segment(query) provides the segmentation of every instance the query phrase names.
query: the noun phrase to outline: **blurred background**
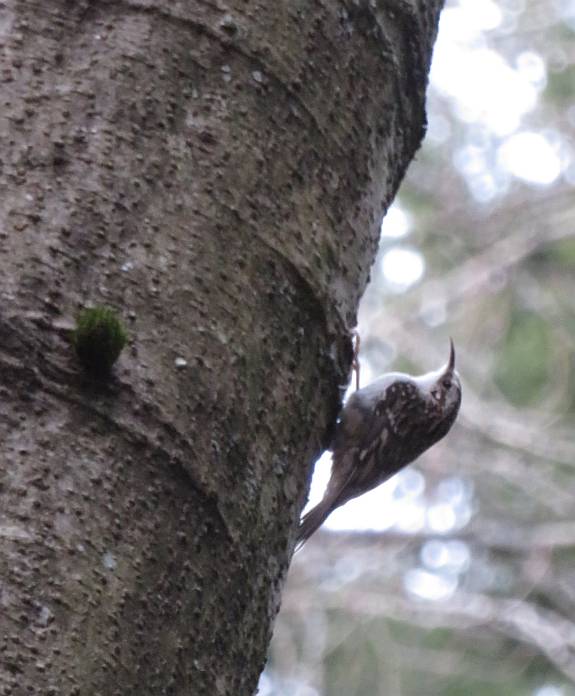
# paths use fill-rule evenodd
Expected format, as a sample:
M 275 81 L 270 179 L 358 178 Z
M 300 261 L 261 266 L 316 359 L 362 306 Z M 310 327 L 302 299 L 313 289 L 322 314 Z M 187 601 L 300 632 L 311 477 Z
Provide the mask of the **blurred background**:
M 391 368 L 420 374 L 438 367 L 447 360 L 449 335 L 454 338 L 464 391 L 462 414 L 449 436 L 383 487 L 341 508 L 294 558 L 265 672 L 260 683 L 260 696 L 566 696 L 575 694 L 575 348 L 575 0 L 452 0 L 443 12 L 430 80 L 427 138 L 382 226 L 381 248 L 360 313 L 362 385 Z M 326 455 L 317 463 L 310 502 L 318 502 L 329 474 L 330 462 Z

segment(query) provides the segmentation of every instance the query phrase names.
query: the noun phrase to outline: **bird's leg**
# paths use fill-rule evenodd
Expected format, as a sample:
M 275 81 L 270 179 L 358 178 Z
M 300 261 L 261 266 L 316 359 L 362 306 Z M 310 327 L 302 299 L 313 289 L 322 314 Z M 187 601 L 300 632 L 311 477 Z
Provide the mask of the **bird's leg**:
M 356 390 L 359 390 L 360 386 L 360 372 L 359 353 L 361 341 L 358 331 L 354 329 L 352 332 L 353 348 L 352 370 L 355 372 L 356 382 Z

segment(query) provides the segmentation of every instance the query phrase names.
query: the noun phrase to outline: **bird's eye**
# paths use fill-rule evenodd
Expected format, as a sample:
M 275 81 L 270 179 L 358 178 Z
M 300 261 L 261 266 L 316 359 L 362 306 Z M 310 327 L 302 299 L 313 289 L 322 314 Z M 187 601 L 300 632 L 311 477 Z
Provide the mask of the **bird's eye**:
M 444 378 L 441 383 L 444 389 L 449 390 L 452 385 L 452 380 L 449 378 Z

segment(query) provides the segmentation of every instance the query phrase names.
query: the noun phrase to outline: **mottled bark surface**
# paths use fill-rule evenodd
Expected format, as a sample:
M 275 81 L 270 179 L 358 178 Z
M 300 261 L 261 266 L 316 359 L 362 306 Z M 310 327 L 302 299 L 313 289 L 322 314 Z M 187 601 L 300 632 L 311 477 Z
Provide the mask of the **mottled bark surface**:
M 423 135 L 425 82 L 440 3 L 415 1 L 187 1 L 7 0 L 0 4 L 1 93 L 0 246 L 0 429 L 3 443 L 0 476 L 0 692 L 13 695 L 34 694 L 252 694 L 262 667 L 312 463 L 327 442 L 350 361 L 348 336 L 377 245 L 379 221 Z M 81 305 L 105 303 L 120 310 L 132 339 L 109 383 L 93 383 L 81 373 L 65 330 Z

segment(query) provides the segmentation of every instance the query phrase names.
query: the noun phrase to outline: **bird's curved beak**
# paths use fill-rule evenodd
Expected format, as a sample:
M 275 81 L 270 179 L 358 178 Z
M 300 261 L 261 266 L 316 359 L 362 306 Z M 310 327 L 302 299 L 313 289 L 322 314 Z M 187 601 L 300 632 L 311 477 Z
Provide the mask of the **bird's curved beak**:
M 448 362 L 446 367 L 445 374 L 453 374 L 455 367 L 455 352 L 453 340 L 450 337 L 450 353 Z
M 436 381 L 431 391 L 433 397 L 442 407 L 447 393 L 451 387 L 452 379 L 458 380 L 455 370 L 455 351 L 453 341 L 450 337 L 450 352 L 448 361 L 444 368 L 441 368 L 435 373 L 436 377 Z M 445 378 L 448 378 L 448 385 L 446 387 Z

